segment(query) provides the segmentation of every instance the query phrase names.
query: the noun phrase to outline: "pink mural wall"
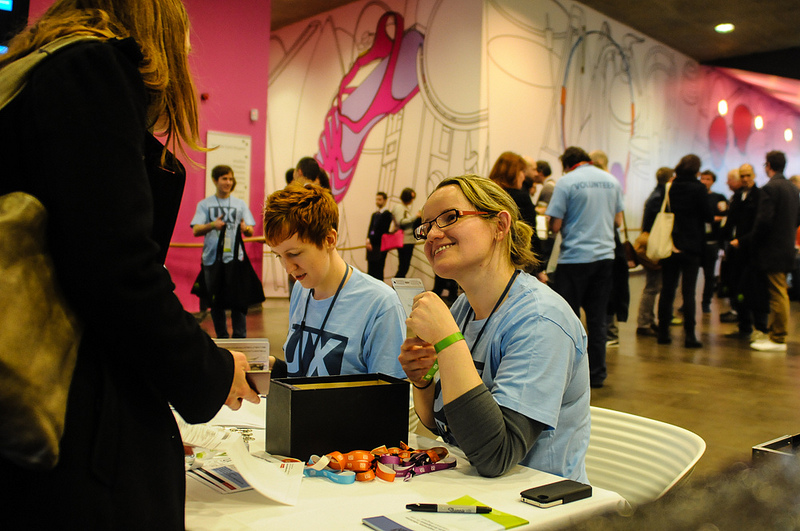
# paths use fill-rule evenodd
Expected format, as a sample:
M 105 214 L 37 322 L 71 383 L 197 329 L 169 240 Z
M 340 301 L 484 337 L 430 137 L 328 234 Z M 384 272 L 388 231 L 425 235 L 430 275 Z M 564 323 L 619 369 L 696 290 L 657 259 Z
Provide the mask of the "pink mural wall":
M 192 47 L 191 64 L 198 92 L 208 94 L 208 99 L 200 103 L 200 135 L 204 142 L 208 130 L 251 136 L 252 156 L 249 206 L 257 220 L 263 208 L 267 102 L 271 5 L 270 0 L 238 0 L 234 2 L 221 2 L 213 0 L 184 0 L 192 25 L 191 41 Z M 167 258 L 167 266 L 176 285 L 176 293 L 189 311 L 198 310 L 198 298 L 190 294 L 191 285 L 200 268 L 201 249 L 172 247 Z M 172 243 L 202 243 L 202 239 L 193 237 L 189 224 L 198 201 L 205 197 L 205 170 L 184 161 L 187 169 L 187 183 Z M 263 249 L 262 244 L 252 243 L 246 245 L 248 254 L 257 272 L 261 272 Z M 30 0 L 30 20 L 37 18 L 52 4 L 52 0 Z M 255 122 L 250 120 L 250 109 L 258 109 L 259 117 Z M 196 152 L 193 157 L 196 162 L 205 163 L 205 155 Z M 263 235 L 263 230 L 257 222 L 255 236 Z

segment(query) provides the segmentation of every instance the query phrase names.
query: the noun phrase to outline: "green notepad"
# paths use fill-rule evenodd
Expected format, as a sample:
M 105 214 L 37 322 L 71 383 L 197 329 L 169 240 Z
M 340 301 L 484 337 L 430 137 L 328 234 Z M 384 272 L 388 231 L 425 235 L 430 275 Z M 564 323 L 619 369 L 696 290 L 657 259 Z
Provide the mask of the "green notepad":
M 506 529 L 510 529 L 530 523 L 529 521 L 517 516 L 494 509 L 488 514 L 481 514 L 480 516 L 487 518 L 501 525 Z M 455 505 L 468 505 L 472 506 L 477 505 L 487 505 L 469 496 L 463 496 L 459 498 L 448 502 L 448 504 Z

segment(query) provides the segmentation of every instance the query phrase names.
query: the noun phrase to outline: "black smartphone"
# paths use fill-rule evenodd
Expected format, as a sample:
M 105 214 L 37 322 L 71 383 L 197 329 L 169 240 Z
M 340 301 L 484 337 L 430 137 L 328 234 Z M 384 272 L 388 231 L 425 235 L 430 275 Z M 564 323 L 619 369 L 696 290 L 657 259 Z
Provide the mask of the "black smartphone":
M 535 487 L 521 492 L 522 501 L 540 507 L 545 508 L 563 504 L 590 497 L 592 493 L 592 486 L 571 480 L 560 481 Z

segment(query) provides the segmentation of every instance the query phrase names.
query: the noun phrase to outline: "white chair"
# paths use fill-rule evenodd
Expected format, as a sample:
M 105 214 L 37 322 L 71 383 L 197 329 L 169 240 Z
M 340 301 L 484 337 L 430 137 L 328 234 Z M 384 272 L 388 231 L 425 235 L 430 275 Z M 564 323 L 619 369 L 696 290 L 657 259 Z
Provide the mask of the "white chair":
M 701 437 L 683 428 L 644 417 L 597 407 L 591 407 L 591 435 L 586 457 L 586 470 L 591 485 L 617 492 L 634 506 L 659 498 L 689 474 L 705 450 L 706 444 Z

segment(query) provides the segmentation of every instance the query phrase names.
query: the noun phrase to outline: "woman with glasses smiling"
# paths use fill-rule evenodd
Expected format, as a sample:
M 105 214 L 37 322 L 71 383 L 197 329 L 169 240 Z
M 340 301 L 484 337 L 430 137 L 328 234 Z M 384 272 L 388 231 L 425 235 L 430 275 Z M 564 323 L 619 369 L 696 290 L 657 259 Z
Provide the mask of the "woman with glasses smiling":
M 515 202 L 495 182 L 477 175 L 447 178 L 432 193 L 423 207 L 423 223 L 415 229 L 415 237 L 425 240 L 424 253 L 438 276 L 456 280 L 464 292 L 449 310 L 437 295 L 428 291 L 416 297 L 407 324 L 417 337 L 405 339 L 399 360 L 414 388 L 414 406 L 422 423 L 447 441 L 460 447 L 482 476 L 499 476 L 519 464 L 587 483 L 584 460 L 589 438 L 589 377 L 585 331 L 568 304 L 547 286 L 523 271 L 537 262 L 530 248 L 531 228 L 520 220 Z

